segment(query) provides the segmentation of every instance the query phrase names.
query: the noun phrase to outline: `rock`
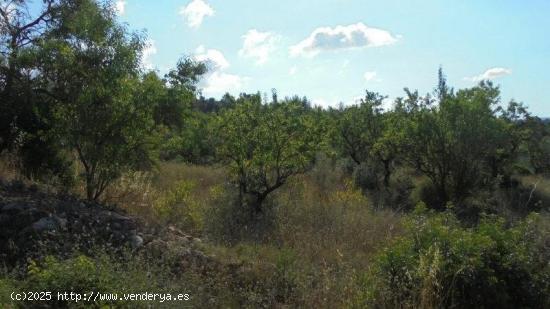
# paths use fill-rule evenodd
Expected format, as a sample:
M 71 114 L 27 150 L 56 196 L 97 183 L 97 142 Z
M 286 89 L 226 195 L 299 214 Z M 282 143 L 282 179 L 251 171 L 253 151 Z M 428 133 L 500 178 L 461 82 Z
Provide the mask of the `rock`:
M 174 234 L 178 236 L 184 237 L 186 236 L 182 231 L 171 225 L 168 227 L 168 231 L 172 234 Z
M 131 219 L 125 216 L 123 216 L 115 212 L 107 210 L 103 211 L 100 214 L 103 218 L 112 221 L 130 221 Z
M 64 230 L 67 228 L 67 219 L 54 215 L 53 217 L 57 222 L 60 228 Z
M 160 257 L 167 251 L 169 247 L 168 243 L 160 239 L 155 239 L 147 243 L 143 248 L 143 250 L 150 256 L 159 258 Z
M 14 191 L 23 191 L 25 189 L 25 185 L 23 181 L 19 180 L 12 180 L 10 186 L 11 187 L 10 189 Z
M 191 241 L 186 237 L 179 237 L 177 240 L 178 244 L 181 244 L 183 246 L 187 246 L 191 244 Z
M 8 265 L 14 265 L 29 259 L 35 259 L 48 255 L 56 255 L 65 256 L 70 254 L 76 249 L 85 252 L 98 246 L 112 249 L 116 252 L 128 246 L 151 257 L 170 260 L 176 268 L 180 262 L 189 265 L 208 265 L 213 264 L 209 257 L 197 250 L 200 239 L 191 236 L 173 226 L 163 227 L 146 227 L 131 217 L 112 209 L 107 209 L 102 205 L 81 200 L 68 195 L 53 195 L 36 190 L 9 186 L 0 188 L 0 260 Z
M 61 229 L 61 226 L 58 220 L 52 216 L 53 217 L 45 217 L 40 219 L 32 224 L 32 229 L 36 231 L 37 232 L 49 231 L 53 231 Z
M 138 235 L 134 235 L 129 238 L 130 243 L 131 247 L 134 249 L 136 249 L 142 246 L 143 242 L 143 238 Z
M 2 212 L 13 211 L 18 211 L 18 212 L 30 209 L 33 206 L 27 203 L 19 203 L 11 202 L 13 203 L 9 203 L 3 207 L 2 208 Z

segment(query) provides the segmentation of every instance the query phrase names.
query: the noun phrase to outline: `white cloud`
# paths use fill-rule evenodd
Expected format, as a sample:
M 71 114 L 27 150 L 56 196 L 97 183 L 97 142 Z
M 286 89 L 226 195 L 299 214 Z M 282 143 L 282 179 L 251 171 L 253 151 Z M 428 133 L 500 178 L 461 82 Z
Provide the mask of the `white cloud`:
M 377 72 L 373 71 L 368 71 L 364 73 L 364 78 L 366 82 L 369 82 L 374 80 L 377 76 Z
M 248 80 L 248 78 L 233 74 L 227 73 L 225 70 L 231 65 L 220 50 L 212 49 L 208 49 L 201 45 L 196 50 L 193 59 L 201 61 L 211 64 L 210 69 L 200 84 L 204 96 L 211 97 L 220 97 L 227 92 L 235 94 L 241 91 Z
M 157 53 L 157 49 L 154 40 L 148 39 L 145 44 L 145 46 L 142 52 L 141 63 L 142 67 L 147 70 L 151 70 L 155 68 L 152 62 L 151 57 Z
M 203 94 L 210 97 L 219 96 L 223 95 L 227 92 L 232 92 L 234 93 L 242 89 L 247 79 L 238 75 L 231 74 L 219 71 L 215 71 L 207 76 L 205 83 L 205 87 L 203 89 Z
M 330 51 L 346 49 L 373 47 L 378 47 L 395 43 L 399 38 L 399 36 L 394 36 L 388 31 L 381 29 L 369 27 L 362 23 L 358 23 L 345 26 L 339 25 L 333 28 L 329 27 L 321 27 L 314 30 L 307 38 L 295 45 L 290 47 L 290 54 L 293 56 L 299 56 L 312 57 L 323 51 Z
M 124 15 L 125 11 L 126 1 L 122 0 L 119 0 L 115 2 L 115 9 L 118 15 Z
M 246 34 L 242 36 L 243 40 L 243 47 L 239 50 L 239 55 L 246 58 L 255 58 L 258 65 L 264 64 L 269 58 L 271 52 L 273 52 L 280 37 L 270 32 L 261 32 L 255 29 L 250 29 Z
M 468 81 L 478 82 L 484 80 L 491 80 L 512 74 L 512 72 L 510 69 L 499 67 L 496 67 L 488 69 L 486 71 L 479 75 L 470 77 L 465 77 L 464 80 L 470 80 Z
M 350 60 L 346 59 L 345 59 L 342 65 L 342 69 L 344 69 L 348 67 L 350 63 Z
M 383 110 L 388 111 L 392 110 L 393 109 L 395 104 L 394 103 L 395 100 L 389 97 L 386 97 L 382 102 L 382 106 L 381 106 Z
M 229 67 L 229 63 L 221 51 L 214 49 L 207 49 L 202 45 L 196 49 L 195 54 L 193 58 L 197 61 L 205 62 L 208 64 L 212 65 L 211 69 L 216 70 L 221 69 L 225 69 Z
M 356 105 L 360 104 L 362 99 L 364 99 L 364 97 L 362 96 L 357 96 L 353 97 L 353 98 L 351 103 L 348 103 L 348 105 Z
M 382 100 L 381 108 L 385 111 L 388 111 L 393 109 L 394 105 L 394 99 L 390 97 L 387 97 Z M 364 101 L 365 97 L 366 96 L 357 95 L 359 96 L 354 96 L 351 101 L 345 103 L 344 105 L 347 106 L 356 105 L 360 105 L 363 99 Z
M 294 66 L 289 69 L 289 73 L 287 73 L 291 76 L 295 75 L 297 72 L 297 68 L 298 67 Z
M 188 26 L 192 28 L 197 28 L 201 25 L 204 18 L 208 16 L 213 16 L 215 12 L 213 8 L 208 4 L 202 0 L 193 0 L 187 5 L 181 8 L 180 9 L 179 14 L 182 15 L 187 22 Z
M 327 100 L 320 98 L 315 98 L 317 99 L 312 99 L 312 102 L 311 102 L 313 106 L 318 106 L 326 108 L 327 107 L 331 105 Z
M 342 105 L 346 105 L 342 101 L 338 101 L 335 99 L 334 98 L 331 100 L 323 98 L 316 98 L 311 100 L 311 104 L 314 106 L 319 106 L 323 108 L 326 108 L 331 107 L 336 108 L 342 104 Z

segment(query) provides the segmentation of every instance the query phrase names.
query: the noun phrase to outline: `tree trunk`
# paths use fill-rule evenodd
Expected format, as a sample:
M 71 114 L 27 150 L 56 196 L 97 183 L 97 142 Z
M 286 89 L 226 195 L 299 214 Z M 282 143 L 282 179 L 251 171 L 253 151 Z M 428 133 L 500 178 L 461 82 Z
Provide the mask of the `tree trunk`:
M 91 173 L 86 173 L 86 181 L 87 199 L 90 201 L 94 201 L 95 199 L 94 189 L 93 180 L 93 175 L 89 174 Z
M 388 160 L 382 160 L 382 161 L 384 165 L 384 180 L 383 178 L 384 185 L 387 189 L 389 186 L 389 182 L 391 175 L 391 170 L 390 163 L 391 165 L 391 160 L 387 159 Z

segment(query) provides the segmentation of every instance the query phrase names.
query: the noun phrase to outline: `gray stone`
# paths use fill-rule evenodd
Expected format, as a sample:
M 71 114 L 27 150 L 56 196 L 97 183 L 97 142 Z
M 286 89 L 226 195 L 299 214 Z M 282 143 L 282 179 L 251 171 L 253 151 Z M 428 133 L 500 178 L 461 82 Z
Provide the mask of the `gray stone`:
M 2 207 L 2 211 L 23 211 L 32 208 L 32 205 L 25 203 L 18 203 L 12 202 Z
M 53 218 L 57 223 L 61 229 L 65 230 L 68 222 L 66 218 L 59 217 L 54 215 Z
M 33 223 L 32 226 L 33 230 L 34 230 L 38 232 L 49 231 L 53 231 L 57 230 L 61 227 L 60 226 L 58 222 L 55 218 L 51 217 L 44 217 Z
M 134 235 L 132 236 L 131 236 L 129 240 L 130 240 L 130 244 L 133 249 L 136 249 L 142 246 L 143 242 L 143 238 L 138 235 Z
M 129 221 L 131 220 L 129 217 L 123 216 L 115 212 L 110 211 L 106 210 L 101 212 L 101 216 L 102 216 L 106 219 L 108 219 L 112 221 Z

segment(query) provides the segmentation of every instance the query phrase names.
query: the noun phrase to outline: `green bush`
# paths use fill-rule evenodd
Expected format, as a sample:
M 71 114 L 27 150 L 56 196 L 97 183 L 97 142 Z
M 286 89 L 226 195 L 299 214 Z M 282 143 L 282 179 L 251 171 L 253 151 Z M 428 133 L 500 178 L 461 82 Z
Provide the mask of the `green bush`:
M 52 291 L 52 300 L 47 304 L 53 308 L 87 308 L 91 306 L 97 307 L 108 306 L 116 308 L 123 307 L 146 308 L 152 304 L 156 307 L 169 305 L 165 303 L 123 300 L 123 293 L 169 293 L 176 289 L 178 294 L 188 292 L 184 286 L 189 282 L 179 282 L 175 284 L 167 269 L 153 265 L 141 258 L 137 257 L 121 260 L 100 253 L 97 257 L 93 258 L 82 255 L 63 260 L 50 256 L 39 262 L 30 262 L 27 275 L 23 280 L 17 282 L 20 291 Z M 81 302 L 57 300 L 58 293 L 78 293 L 82 295 L 86 293 L 117 293 L 119 299 L 115 301 L 100 301 L 94 302 L 82 301 Z M 22 305 L 40 306 L 44 304 L 39 302 L 33 303 L 27 302 Z
M 3 308 L 11 308 L 10 305 L 13 305 L 14 302 L 11 299 L 11 293 L 14 292 L 19 292 L 19 290 L 15 282 L 11 278 L 2 276 L 0 279 L 0 307 Z
M 450 210 L 440 213 L 428 212 L 424 204 L 419 204 L 414 212 L 405 221 L 409 233 L 400 238 L 378 255 L 368 273 L 362 279 L 364 289 L 358 304 L 376 307 L 431 308 L 452 307 L 457 308 L 541 308 L 549 306 L 550 265 L 548 265 L 548 250 L 541 244 L 549 241 L 548 225 L 542 216 L 533 214 L 516 226 L 507 228 L 503 219 L 492 216 L 485 216 L 477 227 L 472 229 L 462 227 Z
M 203 229 L 203 210 L 200 203 L 193 199 L 192 192 L 195 186 L 195 183 L 191 181 L 178 181 L 173 187 L 163 191 L 154 203 L 154 209 L 157 216 L 166 224 L 175 224 L 189 232 L 197 233 Z

